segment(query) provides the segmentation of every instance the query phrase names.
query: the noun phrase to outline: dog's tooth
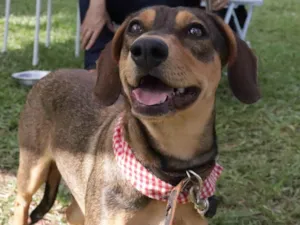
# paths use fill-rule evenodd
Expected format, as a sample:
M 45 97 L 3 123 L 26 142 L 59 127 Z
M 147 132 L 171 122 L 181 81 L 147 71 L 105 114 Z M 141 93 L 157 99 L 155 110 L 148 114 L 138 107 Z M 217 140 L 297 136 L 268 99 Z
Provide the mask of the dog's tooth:
M 161 104 L 165 102 L 166 100 L 167 102 L 168 97 L 168 95 L 165 99 L 160 101 L 159 104 Z
M 178 92 L 182 94 L 185 92 L 185 88 L 178 88 Z

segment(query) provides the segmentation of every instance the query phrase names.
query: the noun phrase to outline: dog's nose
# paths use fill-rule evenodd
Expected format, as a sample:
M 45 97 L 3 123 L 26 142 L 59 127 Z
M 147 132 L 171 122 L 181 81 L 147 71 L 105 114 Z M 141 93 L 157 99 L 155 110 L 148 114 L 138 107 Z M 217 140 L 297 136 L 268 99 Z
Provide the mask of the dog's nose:
M 151 69 L 158 66 L 159 65 L 167 59 L 168 55 L 168 46 L 162 40 L 155 38 L 142 38 L 138 40 L 131 46 L 130 50 L 132 58 L 137 65 L 143 68 L 147 69 Z

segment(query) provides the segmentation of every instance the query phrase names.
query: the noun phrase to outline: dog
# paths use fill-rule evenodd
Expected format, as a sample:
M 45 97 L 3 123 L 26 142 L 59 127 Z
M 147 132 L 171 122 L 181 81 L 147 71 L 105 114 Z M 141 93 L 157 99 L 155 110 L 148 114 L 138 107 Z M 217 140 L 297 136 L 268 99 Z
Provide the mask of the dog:
M 171 224 L 181 225 L 208 224 L 205 214 L 208 208 L 206 197 L 212 197 L 212 193 L 205 197 L 202 190 L 209 181 L 213 188 L 222 168 L 217 164 L 216 159 L 218 153 L 215 126 L 215 106 L 216 92 L 221 76 L 222 68 L 227 67 L 229 85 L 237 99 L 246 104 L 252 104 L 260 99 L 260 92 L 257 80 L 257 59 L 244 41 L 240 40 L 218 16 L 195 8 L 154 6 L 139 11 L 130 15 L 116 32 L 111 43 L 107 44 L 97 63 L 97 77 L 84 70 L 68 69 L 60 69 L 51 73 L 37 83 L 28 94 L 27 100 L 20 117 L 18 136 L 20 152 L 20 160 L 17 179 L 17 193 L 14 214 L 14 225 L 33 224 L 40 220 L 49 211 L 55 200 L 61 176 L 70 190 L 73 200 L 66 213 L 69 224 L 102 225 L 148 225 Z M 28 218 L 29 208 L 33 195 L 44 182 L 45 186 L 44 197 Z M 193 201 L 192 196 L 206 204 L 201 209 L 199 201 Z

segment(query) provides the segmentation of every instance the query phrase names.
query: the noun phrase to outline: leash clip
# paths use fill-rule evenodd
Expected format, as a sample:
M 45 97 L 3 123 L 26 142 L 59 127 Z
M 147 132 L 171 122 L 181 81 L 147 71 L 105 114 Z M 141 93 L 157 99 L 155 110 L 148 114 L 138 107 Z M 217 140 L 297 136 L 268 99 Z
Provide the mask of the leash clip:
M 192 182 L 193 184 L 190 188 L 188 197 L 190 201 L 194 204 L 194 207 L 199 214 L 203 217 L 208 210 L 209 208 L 209 203 L 208 199 L 202 199 L 201 196 L 201 190 L 203 186 L 203 181 L 201 177 L 198 174 L 191 170 L 187 170 L 189 171 L 186 171 L 188 177 L 188 181 Z

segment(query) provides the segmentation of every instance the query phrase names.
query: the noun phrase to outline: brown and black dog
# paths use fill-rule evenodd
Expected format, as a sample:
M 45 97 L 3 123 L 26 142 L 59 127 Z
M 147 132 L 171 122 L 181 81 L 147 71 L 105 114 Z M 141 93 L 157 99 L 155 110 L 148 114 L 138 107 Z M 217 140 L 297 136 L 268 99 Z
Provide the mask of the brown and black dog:
M 208 165 L 215 161 L 217 153 L 216 136 L 214 127 L 215 113 L 215 95 L 221 76 L 221 69 L 227 65 L 229 83 L 234 95 L 242 102 L 249 104 L 256 102 L 260 97 L 257 81 L 257 60 L 245 42 L 236 37 L 229 27 L 219 17 L 201 10 L 192 8 L 156 6 L 144 9 L 129 16 L 117 31 L 112 41 L 103 52 L 98 60 L 97 77 L 83 70 L 59 70 L 50 74 L 36 84 L 30 92 L 19 122 L 19 134 L 20 162 L 18 174 L 18 191 L 14 214 L 14 225 L 27 224 L 29 219 L 33 223 L 39 220 L 48 212 L 55 200 L 61 176 L 72 193 L 74 200 L 67 211 L 67 219 L 70 224 L 100 225 L 164 225 L 166 202 L 150 199 L 139 192 L 126 180 L 115 159 L 112 141 L 115 126 L 119 116 L 123 115 L 123 136 L 132 148 L 135 156 L 141 164 L 157 177 L 175 186 L 185 175 L 187 170 L 201 171 L 206 167 L 206 172 L 199 172 L 204 180 L 207 175 Z M 174 224 L 181 225 L 208 224 L 206 220 L 198 214 L 193 204 L 178 204 L 174 219 Z M 44 197 L 28 220 L 29 206 L 33 195 L 44 182 L 46 184 Z

